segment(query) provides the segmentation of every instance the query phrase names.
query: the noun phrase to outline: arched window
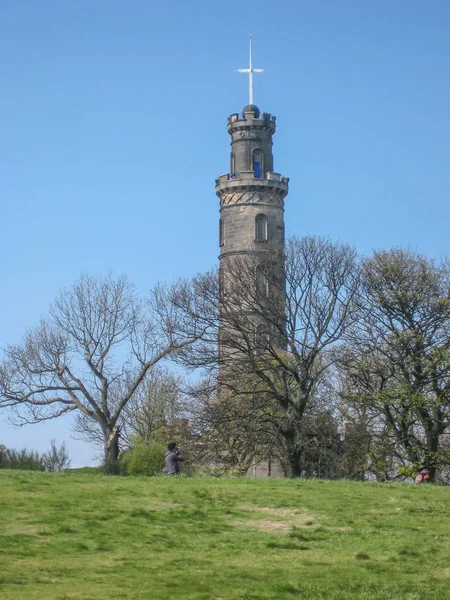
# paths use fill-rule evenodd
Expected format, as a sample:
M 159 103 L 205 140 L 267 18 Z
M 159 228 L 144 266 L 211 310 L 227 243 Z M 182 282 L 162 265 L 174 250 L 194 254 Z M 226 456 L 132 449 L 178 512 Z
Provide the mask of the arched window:
M 262 160 L 262 154 L 260 150 L 256 148 L 253 152 L 253 165 L 254 177 L 257 178 L 261 178 L 262 176 L 263 169 Z
M 223 246 L 224 244 L 224 226 L 223 221 L 221 218 L 219 221 L 219 246 Z
M 269 283 L 265 268 L 261 265 L 256 266 L 256 291 L 258 296 L 262 298 L 268 297 L 269 293 Z
M 268 346 L 270 341 L 269 336 L 263 324 L 258 324 L 255 330 L 254 339 L 254 355 L 260 355 L 264 353 Z
M 234 153 L 231 153 L 230 160 L 230 174 L 232 178 L 235 177 L 235 157 Z
M 267 217 L 263 214 L 258 214 L 255 219 L 255 240 L 260 241 L 264 241 L 268 239 L 268 234 Z

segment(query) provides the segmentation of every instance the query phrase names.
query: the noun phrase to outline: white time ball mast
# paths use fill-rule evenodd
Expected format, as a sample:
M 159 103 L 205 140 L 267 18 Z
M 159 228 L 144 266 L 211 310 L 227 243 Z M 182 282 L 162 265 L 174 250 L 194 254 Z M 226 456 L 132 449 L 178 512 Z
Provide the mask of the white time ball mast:
M 253 73 L 261 73 L 267 71 L 264 69 L 259 69 L 253 68 L 252 63 L 252 37 L 250 34 L 249 43 L 249 47 L 250 51 L 249 54 L 250 58 L 249 63 L 249 68 L 245 69 L 237 69 L 237 72 L 244 73 L 249 73 L 249 105 L 253 105 Z

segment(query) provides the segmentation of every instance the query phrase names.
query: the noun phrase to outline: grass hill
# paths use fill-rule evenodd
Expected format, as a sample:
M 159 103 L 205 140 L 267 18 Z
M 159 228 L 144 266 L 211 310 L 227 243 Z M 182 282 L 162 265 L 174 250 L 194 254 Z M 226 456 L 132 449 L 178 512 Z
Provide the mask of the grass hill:
M 212 600 L 283 599 L 323 600 L 448 600 L 450 596 L 450 488 L 401 484 L 382 484 L 304 480 L 272 480 L 189 478 L 132 478 L 106 477 L 97 473 L 51 473 L 0 471 L 0 598 L 11 600 L 97 600 L 104 599 L 163 600 L 196 599 Z

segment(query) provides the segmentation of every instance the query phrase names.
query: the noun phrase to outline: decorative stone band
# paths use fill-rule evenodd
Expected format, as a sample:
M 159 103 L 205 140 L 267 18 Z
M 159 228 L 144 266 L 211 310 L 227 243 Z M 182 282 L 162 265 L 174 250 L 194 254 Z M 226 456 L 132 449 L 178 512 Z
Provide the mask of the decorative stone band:
M 219 256 L 219 260 L 226 259 L 235 256 L 254 256 L 255 251 L 254 247 L 249 249 L 234 250 L 226 251 L 222 252 Z M 273 245 L 266 245 L 266 247 L 258 247 L 258 254 L 260 255 L 264 252 L 269 252 L 273 255 L 274 250 Z M 284 245 L 282 245 L 283 250 L 284 252 Z
M 220 207 L 222 208 L 230 205 L 245 204 L 265 204 L 274 205 L 284 209 L 284 198 L 286 194 L 281 190 L 274 190 L 269 189 L 265 190 L 255 190 L 247 191 L 249 190 L 242 191 L 238 190 L 234 191 L 221 191 L 220 196 Z

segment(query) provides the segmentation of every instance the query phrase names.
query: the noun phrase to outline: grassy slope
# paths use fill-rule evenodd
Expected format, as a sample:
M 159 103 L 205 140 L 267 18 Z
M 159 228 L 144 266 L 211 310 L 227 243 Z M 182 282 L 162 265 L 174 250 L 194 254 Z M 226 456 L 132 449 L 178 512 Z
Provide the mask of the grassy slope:
M 108 478 L 98 474 L 59 474 L 0 471 L 0 599 L 16 600 L 121 599 L 193 599 L 216 600 L 261 599 L 392 600 L 399 599 L 450 599 L 450 488 L 343 482 L 233 479 L 143 478 Z

